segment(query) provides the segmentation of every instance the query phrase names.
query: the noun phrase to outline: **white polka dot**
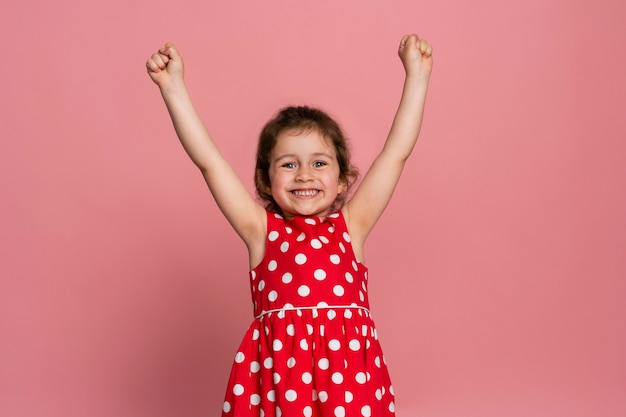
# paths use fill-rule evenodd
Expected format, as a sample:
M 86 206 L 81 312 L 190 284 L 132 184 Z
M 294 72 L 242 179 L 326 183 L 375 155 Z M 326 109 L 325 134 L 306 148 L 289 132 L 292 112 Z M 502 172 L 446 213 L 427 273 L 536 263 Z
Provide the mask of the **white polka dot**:
M 359 291 L 359 299 L 363 302 L 365 299 L 365 297 L 362 291 Z
M 342 252 L 342 253 L 346 253 L 346 250 L 344 244 L 341 242 L 339 242 L 339 247 Z
M 328 230 L 330 233 L 334 233 L 335 229 L 334 226 L 330 226 L 328 229 Z
M 308 350 L 309 346 L 307 341 L 306 339 L 302 339 L 300 342 L 300 346 L 302 350 Z
M 360 384 L 365 384 L 366 380 L 366 374 L 363 372 L 358 372 L 355 377 L 356 382 Z
M 273 343 L 273 351 L 278 351 L 282 350 L 283 346 L 283 343 L 279 340 L 274 340 Z
M 314 329 L 313 325 L 307 323 L 306 328 L 307 326 L 307 333 L 308 335 L 312 335 L 314 331 Z
M 280 407 L 276 406 L 275 410 L 276 416 L 277 417 L 281 417 L 282 415 L 282 409 L 281 411 Z
M 308 384 L 310 384 L 312 381 L 312 374 L 308 372 L 306 372 L 302 374 L 302 379 L 303 383 Z
M 259 404 L 261 399 L 260 395 L 256 394 L 252 394 L 250 397 L 250 403 L 253 405 L 257 405 Z
M 306 237 L 305 233 L 303 232 L 295 239 L 299 242 L 303 241 Z
M 286 328 L 286 333 L 290 336 L 294 336 L 295 334 L 295 326 L 293 324 L 289 324 Z
M 381 389 L 377 389 L 375 392 L 375 395 L 378 401 L 379 399 L 379 402 L 382 398 L 382 394 Z
M 346 403 L 348 403 L 352 402 L 354 397 L 353 394 L 349 391 L 345 391 L 345 393 L 344 398 Z
M 390 412 L 395 412 L 395 405 L 393 401 L 391 403 L 390 401 L 389 408 L 388 406 Z
M 271 302 L 277 301 L 278 295 L 277 291 L 273 290 L 268 294 L 268 300 Z
M 337 314 L 335 310 L 328 310 L 327 315 L 327 316 L 329 320 L 333 320 L 336 316 Z
M 368 405 L 366 405 L 361 408 L 361 415 L 364 417 L 371 417 L 371 407 Z
M 304 254 L 300 253 L 295 256 L 295 261 L 298 265 L 302 265 L 307 262 L 307 258 Z
M 313 238 L 310 243 L 313 248 L 316 249 L 320 249 L 322 246 L 322 242 L 321 244 L 320 240 Z
M 282 282 L 286 284 L 290 283 L 292 281 L 293 277 L 293 276 L 291 273 L 287 272 L 282 276 Z
M 321 243 L 327 244 L 329 243 L 329 239 L 324 236 L 320 236 L 319 239 L 323 242 Z
M 233 387 L 233 393 L 238 396 L 242 395 L 244 393 L 244 389 L 243 385 L 239 384 L 235 384 Z
M 290 234 L 294 231 L 289 227 L 285 227 L 285 231 L 289 234 Z
M 286 400 L 292 402 L 296 400 L 297 398 L 297 394 L 295 390 L 291 389 L 285 392 L 285 396 Z
M 325 335 L 325 327 L 324 325 L 320 325 L 319 328 L 319 335 L 322 337 L 326 336 Z
M 329 367 L 329 361 L 327 358 L 323 358 L 318 361 L 318 365 L 319 369 L 323 370 L 327 370 Z
M 273 379 L 274 385 L 278 384 L 280 382 L 281 378 L 280 374 L 276 373 L 273 373 Z
M 271 260 L 268 264 L 268 269 L 269 271 L 273 271 L 277 269 L 277 261 L 273 260 Z
M 328 344 L 329 349 L 333 351 L 338 351 L 341 347 L 340 341 L 336 339 L 332 339 Z
M 252 361 L 250 365 L 250 371 L 253 373 L 259 372 L 260 368 L 260 363 L 256 361 Z
M 314 277 L 318 280 L 324 280 L 327 276 L 327 272 L 322 269 L 316 269 L 314 272 Z
M 245 356 L 242 352 L 238 352 L 235 357 L 235 362 L 237 363 L 241 363 L 245 360 Z
M 227 401 L 225 401 L 223 405 L 223 411 L 226 413 L 230 412 L 231 408 L 231 406 L 229 402 Z
M 270 402 L 274 402 L 276 398 L 276 395 L 274 390 L 269 390 L 267 394 L 267 398 Z
M 344 288 L 340 285 L 335 285 L 333 288 L 333 292 L 336 296 L 340 297 L 344 295 L 345 293 L 345 292 Z
M 351 273 L 350 272 L 346 272 L 345 274 L 345 278 L 348 283 L 353 283 L 354 281 L 354 279 Z
M 261 291 L 264 289 L 265 284 L 264 280 L 260 280 L 262 281 L 259 281 L 258 286 L 258 290 Z
M 316 223 L 315 219 L 311 218 L 307 218 L 305 219 L 305 223 L 306 223 L 310 225 L 316 225 Z
M 281 252 L 286 253 L 288 251 L 289 247 L 289 242 L 283 242 L 280 247 Z
M 338 372 L 334 372 L 331 377 L 333 383 L 337 384 L 341 384 L 343 382 L 343 378 L 344 379 L 342 374 Z
M 319 308 L 327 308 L 329 306 L 327 302 L 322 301 L 317 304 L 318 309 Z
M 334 409 L 334 413 L 335 417 L 345 417 L 345 408 L 342 406 L 338 406 Z
M 311 417 L 312 415 L 312 407 L 310 406 L 306 406 L 305 408 L 304 406 L 303 413 L 304 417 Z
M 352 266 L 355 271 L 358 271 L 358 266 L 356 262 L 354 261 L 352 261 Z
M 254 281 L 255 280 L 257 275 L 255 271 L 251 271 L 251 279 Z
M 351 239 L 348 233 L 347 232 L 343 232 L 343 237 L 346 242 L 350 242 L 351 240 Z
M 298 293 L 300 296 L 305 297 L 309 295 L 310 293 L 310 289 L 309 287 L 305 285 L 301 285 L 298 289 Z
M 389 392 L 393 395 L 395 395 L 393 387 L 394 386 L 390 386 L 389 388 Z
M 290 357 L 287 362 L 287 366 L 288 368 L 292 368 L 295 367 L 296 363 L 296 359 L 294 357 Z
M 262 408 L 261 410 L 260 408 L 259 413 L 259 417 L 264 417 L 265 415 L 265 413 Z
M 353 339 L 349 342 L 349 346 L 351 350 L 356 351 L 360 350 L 361 346 L 359 341 L 357 339 Z
M 270 357 L 269 357 L 264 360 L 263 365 L 266 369 L 272 369 L 273 365 L 273 359 Z
M 380 358 L 379 356 L 376 356 L 374 360 L 374 364 L 375 362 L 376 367 L 380 368 L 381 367 L 381 363 Z
M 320 402 L 325 403 L 328 399 L 328 393 L 324 391 L 319 391 L 318 396 Z
M 350 309 L 346 309 L 344 312 L 344 317 L 348 319 L 352 318 L 352 314 L 353 315 L 351 310 Z
M 333 264 L 338 265 L 340 263 L 340 259 L 339 255 L 335 254 L 333 254 L 330 256 L 330 260 Z
M 275 241 L 278 238 L 279 234 L 277 231 L 271 231 L 268 235 L 268 239 L 271 241 Z

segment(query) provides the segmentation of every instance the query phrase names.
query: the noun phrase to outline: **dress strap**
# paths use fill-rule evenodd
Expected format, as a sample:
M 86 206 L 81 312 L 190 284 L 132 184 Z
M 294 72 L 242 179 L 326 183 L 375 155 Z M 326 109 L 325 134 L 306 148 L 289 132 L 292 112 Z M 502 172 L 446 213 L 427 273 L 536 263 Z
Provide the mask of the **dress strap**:
M 255 317 L 255 321 L 270 313 L 290 311 L 314 310 L 319 309 L 356 309 L 365 311 L 370 316 L 370 312 L 368 308 L 362 306 L 352 305 L 324 305 L 322 306 L 317 306 L 289 307 L 285 307 L 277 309 L 274 309 L 263 311 L 259 315 Z

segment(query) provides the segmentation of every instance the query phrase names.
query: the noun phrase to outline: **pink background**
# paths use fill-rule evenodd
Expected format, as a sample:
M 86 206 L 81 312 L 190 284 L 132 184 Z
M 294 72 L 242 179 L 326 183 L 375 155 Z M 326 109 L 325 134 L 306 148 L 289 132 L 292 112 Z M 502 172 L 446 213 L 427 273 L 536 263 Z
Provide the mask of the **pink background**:
M 165 40 L 177 43 L 186 60 L 188 83 L 198 108 L 222 150 L 251 189 L 255 139 L 263 123 L 282 105 L 304 103 L 322 106 L 339 119 L 351 138 L 356 162 L 364 172 L 384 140 L 398 101 L 404 72 L 395 52 L 402 33 L 415 32 L 429 39 L 435 47 L 435 65 L 422 135 L 392 202 L 369 242 L 366 259 L 371 271 L 371 302 L 396 389 L 398 416 L 569 416 L 626 416 L 626 81 L 626 3 L 621 1 L 491 0 L 396 1 L 392 2 L 275 0 L 261 1 L 38 1 L 26 0 L 2 5 L 0 192 L 0 416 L 126 417 L 215 416 L 219 413 L 232 358 L 251 317 L 245 249 L 216 208 L 200 176 L 179 146 L 157 90 L 145 73 L 144 62 Z

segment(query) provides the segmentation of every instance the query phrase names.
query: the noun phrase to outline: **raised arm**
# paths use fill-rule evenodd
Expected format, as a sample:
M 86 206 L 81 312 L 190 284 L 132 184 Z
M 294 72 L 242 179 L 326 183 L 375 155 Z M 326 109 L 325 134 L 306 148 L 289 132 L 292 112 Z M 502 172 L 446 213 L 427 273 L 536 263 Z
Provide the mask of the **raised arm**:
M 401 40 L 398 52 L 406 73 L 402 97 L 387 139 L 382 150 L 376 158 L 352 198 L 343 209 L 348 223 L 355 251 L 362 258 L 362 249 L 365 239 L 374 226 L 389 202 L 404 166 L 414 147 L 421 127 L 425 100 L 433 62 L 431 45 L 414 35 L 405 35 Z
M 264 242 L 265 230 L 265 211 L 250 195 L 232 168 L 223 157 L 202 122 L 193 105 L 184 82 L 184 67 L 182 58 L 175 46 L 169 42 L 150 57 L 146 63 L 148 74 L 159 88 L 168 110 L 178 137 L 188 155 L 201 172 L 217 204 L 227 219 L 252 252 L 254 246 Z

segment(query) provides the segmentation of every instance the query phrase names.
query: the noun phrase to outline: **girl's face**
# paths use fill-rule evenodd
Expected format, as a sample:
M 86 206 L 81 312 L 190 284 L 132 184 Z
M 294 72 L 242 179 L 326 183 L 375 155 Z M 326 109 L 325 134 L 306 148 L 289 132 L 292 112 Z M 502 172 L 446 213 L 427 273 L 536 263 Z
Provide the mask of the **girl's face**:
M 324 217 L 328 215 L 337 196 L 344 190 L 345 184 L 339 181 L 340 171 L 336 156 L 336 151 L 331 141 L 323 137 L 316 130 L 305 132 L 284 132 L 279 135 L 271 154 L 269 173 L 270 187 L 269 191 L 287 218 L 291 218 L 295 215 Z

